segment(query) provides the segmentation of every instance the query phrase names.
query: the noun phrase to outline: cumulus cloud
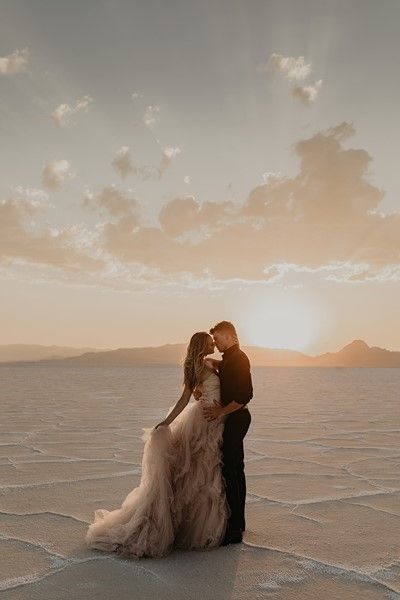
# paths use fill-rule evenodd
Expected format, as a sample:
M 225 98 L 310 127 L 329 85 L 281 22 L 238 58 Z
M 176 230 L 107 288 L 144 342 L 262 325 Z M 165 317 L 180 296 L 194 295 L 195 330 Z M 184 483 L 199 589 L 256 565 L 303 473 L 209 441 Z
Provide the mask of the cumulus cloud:
M 64 159 L 52 162 L 45 165 L 42 171 L 42 184 L 45 188 L 52 189 L 56 189 L 68 180 L 73 179 L 76 175 L 76 173 L 72 172 L 70 165 L 68 161 Z
M 81 111 L 87 112 L 89 105 L 93 102 L 93 98 L 87 95 L 82 98 L 76 102 L 75 106 L 73 107 L 66 103 L 61 104 L 55 109 L 51 115 L 51 117 L 56 125 L 60 127 L 65 127 L 69 122 L 69 118 L 73 115 Z
M 292 93 L 294 98 L 298 99 L 306 105 L 312 104 L 316 99 L 319 93 L 319 91 L 322 85 L 322 81 L 321 79 L 310 85 L 304 85 L 306 86 L 297 85 L 292 88 Z
M 141 277 L 150 286 L 152 281 L 187 285 L 215 282 L 221 286 L 233 281 L 251 284 L 276 281 L 300 271 L 335 281 L 359 284 L 365 281 L 400 281 L 400 213 L 383 214 L 379 209 L 385 193 L 369 181 L 369 170 L 372 159 L 366 150 L 348 146 L 355 131 L 351 123 L 342 123 L 295 142 L 292 148 L 298 160 L 298 171 L 290 177 L 280 173 L 264 172 L 262 183 L 253 188 L 242 203 L 201 201 L 192 196 L 174 198 L 164 205 L 159 214 L 159 225 L 150 227 L 142 224 L 138 204 L 131 195 L 112 186 L 106 187 L 96 194 L 88 190 L 81 201 L 99 217 L 96 225 L 91 232 L 81 226 L 29 230 L 28 226 L 33 217 L 43 210 L 48 199 L 45 191 L 21 188 L 0 204 L 0 257 L 3 262 L 9 257 L 19 257 L 26 261 L 53 265 L 65 272 L 73 270 L 79 280 L 85 278 L 79 273 L 86 273 L 87 281 L 102 283 L 121 289 L 126 285 L 130 290 Z
M 314 84 L 303 84 L 299 83 L 307 78 L 312 71 L 311 64 L 306 63 L 303 56 L 295 57 L 286 57 L 280 54 L 272 53 L 267 62 L 259 67 L 258 70 L 263 71 L 274 69 L 283 75 L 288 80 L 292 90 L 292 97 L 300 101 L 305 105 L 310 105 L 315 102 L 322 85 L 322 79 L 315 81 Z
M 0 75 L 13 75 L 22 72 L 26 72 L 26 66 L 28 62 L 28 58 L 30 53 L 28 48 L 26 47 L 21 50 L 16 50 L 12 53 L 4 57 L 0 57 Z
M 286 57 L 280 54 L 272 53 L 266 64 L 261 66 L 260 70 L 276 69 L 291 81 L 297 81 L 305 79 L 311 72 L 311 64 L 305 62 L 304 56 L 294 57 Z
M 144 97 L 143 96 L 141 93 L 135 92 L 131 94 L 131 99 L 134 100 L 140 98 Z
M 365 150 L 344 147 L 344 143 L 355 133 L 350 123 L 343 123 L 297 142 L 293 148 L 299 162 L 299 171 L 294 177 L 287 177 L 280 174 L 266 173 L 262 184 L 251 190 L 245 202 L 240 205 L 229 202 L 200 202 L 193 197 L 175 198 L 164 206 L 159 214 L 160 227 L 141 227 L 137 218 L 127 221 L 125 215 L 113 223 L 113 227 L 103 231 L 103 248 L 123 263 L 137 263 L 156 270 L 168 277 L 189 274 L 196 277 L 212 276 L 218 279 L 238 278 L 261 281 L 280 272 L 280 265 L 296 264 L 315 270 L 334 264 L 338 273 L 341 264 L 365 264 L 369 267 L 357 275 L 357 280 L 399 263 L 400 253 L 400 213 L 385 215 L 376 210 L 384 196 L 384 192 L 368 181 L 368 171 L 371 158 Z M 348 280 L 355 280 L 355 273 L 348 273 Z

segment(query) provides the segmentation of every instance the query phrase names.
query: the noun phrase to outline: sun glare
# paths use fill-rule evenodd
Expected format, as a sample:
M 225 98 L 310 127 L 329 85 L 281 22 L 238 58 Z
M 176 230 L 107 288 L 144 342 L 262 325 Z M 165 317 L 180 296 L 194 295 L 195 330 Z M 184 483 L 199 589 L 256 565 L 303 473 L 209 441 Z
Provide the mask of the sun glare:
M 247 344 L 272 348 L 283 348 L 304 351 L 315 341 L 321 332 L 322 324 L 322 310 L 307 298 L 293 298 L 288 295 L 282 296 L 266 296 L 248 302 L 246 306 L 241 308 L 237 318 L 238 326 L 245 334 Z

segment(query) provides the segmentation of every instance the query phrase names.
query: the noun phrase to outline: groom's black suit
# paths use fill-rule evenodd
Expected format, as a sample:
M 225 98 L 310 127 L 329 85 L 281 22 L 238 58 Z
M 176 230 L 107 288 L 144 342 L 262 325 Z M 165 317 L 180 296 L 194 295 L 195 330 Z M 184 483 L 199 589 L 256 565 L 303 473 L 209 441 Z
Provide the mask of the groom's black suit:
M 228 530 L 245 530 L 245 514 L 246 482 L 244 470 L 244 453 L 243 440 L 251 423 L 251 415 L 246 405 L 253 396 L 253 391 L 249 360 L 246 354 L 240 349 L 238 344 L 234 344 L 224 352 L 219 368 L 219 372 L 221 391 L 221 403 L 225 406 L 234 401 L 243 405 L 243 407 L 229 414 L 226 419 L 223 436 L 223 446 L 222 450 L 223 460 L 222 473 L 225 479 L 227 501 L 231 511 L 228 523 Z

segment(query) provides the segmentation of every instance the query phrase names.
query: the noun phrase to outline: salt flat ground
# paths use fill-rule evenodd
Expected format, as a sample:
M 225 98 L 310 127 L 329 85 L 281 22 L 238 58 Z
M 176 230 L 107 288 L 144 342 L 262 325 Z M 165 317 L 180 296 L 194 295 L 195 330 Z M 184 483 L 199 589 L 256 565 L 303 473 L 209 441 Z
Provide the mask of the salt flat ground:
M 91 367 L 20 365 L 0 365 L 0 576 L 1 597 L 5 600 L 156 599 L 250 599 L 266 598 L 287 600 L 374 599 L 400 599 L 400 369 L 347 369 L 253 368 L 255 394 L 250 406 L 253 421 L 245 440 L 247 486 L 247 530 L 242 544 L 203 551 L 175 551 L 161 559 L 131 560 L 85 548 L 84 535 L 96 508 L 117 509 L 129 491 L 139 483 L 142 449 L 142 427 L 151 427 L 161 420 L 180 395 L 181 373 L 180 367 Z

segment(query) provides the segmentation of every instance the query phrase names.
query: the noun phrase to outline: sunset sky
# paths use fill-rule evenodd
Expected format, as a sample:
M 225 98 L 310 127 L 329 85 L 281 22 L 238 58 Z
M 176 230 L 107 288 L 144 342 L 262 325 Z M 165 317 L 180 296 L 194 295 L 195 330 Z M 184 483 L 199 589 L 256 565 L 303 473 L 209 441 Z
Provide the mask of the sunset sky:
M 188 341 L 193 332 L 206 329 L 224 318 L 235 322 L 242 344 L 292 348 L 311 354 L 337 350 L 354 339 L 363 339 L 370 345 L 400 351 L 400 238 L 399 117 L 400 1 L 329 0 L 113 1 L 5 0 L 0 1 L 0 300 L 0 344 L 23 343 L 118 348 Z

